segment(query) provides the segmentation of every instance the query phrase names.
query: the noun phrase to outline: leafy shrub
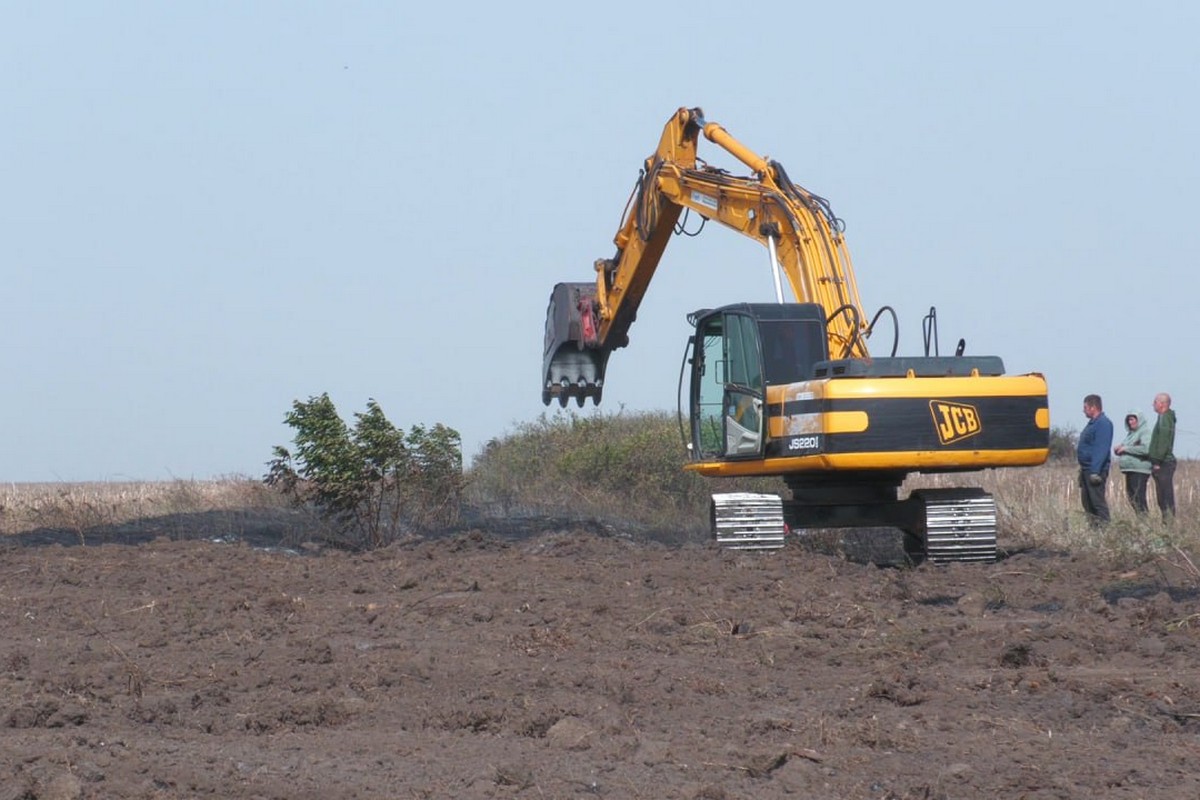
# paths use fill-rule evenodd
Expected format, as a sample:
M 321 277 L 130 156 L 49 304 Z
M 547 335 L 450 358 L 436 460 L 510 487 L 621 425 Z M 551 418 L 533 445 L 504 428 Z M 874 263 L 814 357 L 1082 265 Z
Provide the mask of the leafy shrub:
M 363 413 L 356 413 L 354 428 L 347 427 L 327 393 L 294 403 L 284 420 L 294 431 L 294 453 L 277 445 L 264 480 L 299 505 L 311 506 L 342 529 L 350 545 L 369 549 L 382 546 L 394 541 L 406 528 L 420 529 L 451 524 L 457 521 L 463 485 L 460 434 L 439 424 L 428 430 L 416 425 L 406 434 L 394 426 L 372 398 Z
M 479 506 L 494 507 L 499 514 L 554 513 L 636 523 L 662 529 L 707 530 L 710 493 L 743 489 L 780 491 L 783 482 L 771 479 L 729 481 L 708 479 L 682 469 L 688 460 L 676 414 L 665 412 L 626 413 L 623 409 L 615 413 L 559 411 L 519 425 L 510 435 L 489 442 L 471 465 L 469 497 Z

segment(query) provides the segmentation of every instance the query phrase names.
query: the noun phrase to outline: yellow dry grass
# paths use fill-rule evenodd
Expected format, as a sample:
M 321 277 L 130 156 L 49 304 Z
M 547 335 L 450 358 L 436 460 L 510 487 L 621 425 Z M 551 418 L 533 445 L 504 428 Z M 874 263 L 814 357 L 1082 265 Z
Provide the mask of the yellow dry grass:
M 246 478 L 225 478 L 213 480 L 179 480 L 155 482 L 12 483 L 0 485 L 0 535 L 19 533 L 40 528 L 64 529 L 81 532 L 97 526 L 121 524 L 135 520 L 178 514 L 280 506 L 283 500 L 259 481 Z
M 1123 476 L 1114 471 L 1109 480 L 1108 495 L 1113 517 L 1111 525 L 1099 530 L 1088 525 L 1081 508 L 1076 466 L 1068 462 L 1053 462 L 1037 468 L 1000 470 L 944 476 L 913 476 L 906 487 L 971 485 L 983 487 L 997 498 L 1001 546 L 1031 546 L 1094 551 L 1116 556 L 1149 555 L 1181 549 L 1200 554 L 1200 522 L 1195 518 L 1200 491 L 1200 461 L 1180 461 L 1176 477 L 1177 518 L 1171 525 L 1164 524 L 1154 504 L 1154 489 L 1150 489 L 1151 514 L 1142 518 L 1135 514 L 1125 498 Z M 287 501 L 258 480 L 240 477 L 203 481 L 49 483 L 0 485 L 0 536 L 45 528 L 83 532 L 92 528 L 175 514 L 280 507 Z

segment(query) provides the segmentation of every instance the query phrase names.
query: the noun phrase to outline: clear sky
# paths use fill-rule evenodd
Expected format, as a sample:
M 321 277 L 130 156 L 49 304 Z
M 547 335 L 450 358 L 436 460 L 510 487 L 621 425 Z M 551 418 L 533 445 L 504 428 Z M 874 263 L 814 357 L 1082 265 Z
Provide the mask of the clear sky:
M 1194 347 L 1200 170 L 1200 4 L 1192 2 L 920 2 L 598 3 L 202 2 L 0 2 L 0 69 L 4 115 L 0 133 L 0 375 L 0 481 L 146 480 L 263 474 L 272 446 L 291 442 L 283 417 L 294 401 L 327 391 L 347 419 L 374 397 L 398 427 L 444 423 L 461 432 L 468 463 L 486 441 L 539 416 L 545 302 L 555 281 L 592 279 L 592 261 L 613 254 L 612 238 L 640 167 L 676 107 L 696 106 L 751 148 L 783 163 L 794 181 L 827 198 L 844 221 L 865 307 L 894 306 L 900 315 L 902 355 L 920 351 L 922 315 L 936 305 L 943 353 L 963 336 L 971 353 L 1002 355 L 1010 372 L 1042 371 L 1050 382 L 1052 425 L 1079 429 L 1083 395 L 1098 391 L 1115 422 L 1131 407 L 1148 414 L 1156 390 L 1174 394 L 1182 454 L 1200 455 L 1200 377 Z M 711 224 L 699 238 L 672 241 L 631 332 L 631 345 L 611 360 L 602 410 L 674 409 L 688 310 L 774 296 L 763 247 Z M 701 157 L 744 173 L 714 146 L 702 141 Z

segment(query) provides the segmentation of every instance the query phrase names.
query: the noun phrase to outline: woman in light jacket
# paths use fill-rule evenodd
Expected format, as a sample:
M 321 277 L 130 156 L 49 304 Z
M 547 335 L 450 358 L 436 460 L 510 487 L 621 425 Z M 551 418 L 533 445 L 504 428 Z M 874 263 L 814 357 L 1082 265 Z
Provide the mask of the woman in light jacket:
M 1147 486 L 1151 471 L 1151 462 L 1149 458 L 1149 448 L 1153 426 L 1148 425 L 1138 412 L 1132 411 L 1125 416 L 1126 435 L 1123 441 L 1114 448 L 1114 454 L 1118 456 L 1118 466 L 1125 478 L 1126 495 L 1137 514 L 1148 513 Z

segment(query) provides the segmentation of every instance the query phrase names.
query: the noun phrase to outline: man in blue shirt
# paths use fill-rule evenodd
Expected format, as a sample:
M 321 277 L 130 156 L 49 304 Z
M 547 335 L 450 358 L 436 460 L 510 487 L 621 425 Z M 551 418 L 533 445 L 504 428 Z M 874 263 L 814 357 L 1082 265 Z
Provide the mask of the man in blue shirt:
M 1083 410 L 1088 422 L 1079 436 L 1077 447 L 1077 459 L 1080 466 L 1079 478 L 1082 503 L 1090 525 L 1097 526 L 1106 524 L 1111 517 L 1106 499 L 1106 487 L 1110 464 L 1113 433 L 1113 425 L 1103 412 L 1101 396 L 1089 393 L 1083 400 Z

